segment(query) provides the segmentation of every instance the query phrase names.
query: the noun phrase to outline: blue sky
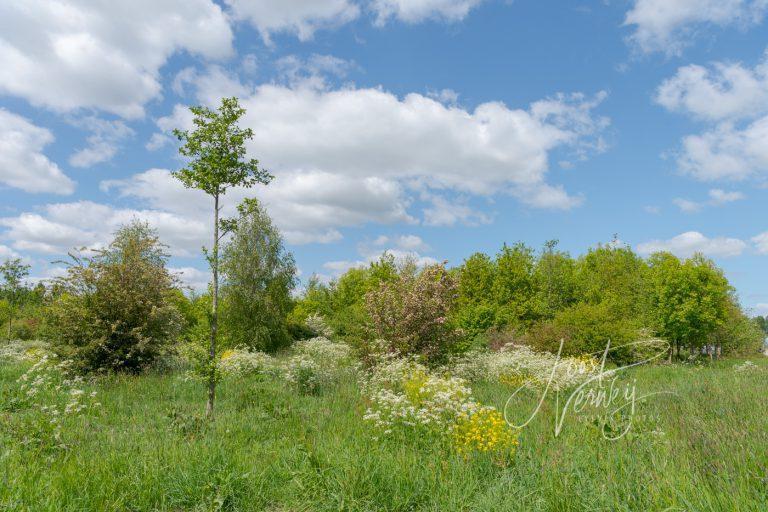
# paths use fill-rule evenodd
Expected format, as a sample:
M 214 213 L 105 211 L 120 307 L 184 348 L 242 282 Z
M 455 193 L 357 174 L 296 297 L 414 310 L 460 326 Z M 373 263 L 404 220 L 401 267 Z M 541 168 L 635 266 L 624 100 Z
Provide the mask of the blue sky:
M 169 130 L 189 125 L 188 104 L 215 104 L 222 95 L 237 95 L 249 112 L 244 122 L 256 132 L 249 149 L 276 177 L 268 187 L 230 192 L 227 211 L 249 194 L 262 200 L 285 236 L 305 279 L 314 272 L 329 279 L 388 250 L 426 260 L 445 260 L 456 265 L 474 251 L 496 252 L 503 243 L 521 240 L 536 247 L 553 238 L 574 255 L 617 237 L 642 253 L 666 249 L 684 257 L 701 250 L 725 269 L 746 307 L 768 314 L 768 225 L 765 220 L 768 185 L 768 4 L 760 0 L 609 0 L 549 2 L 486 0 L 258 0 L 32 1 L 0 5 L 0 214 L 0 257 L 24 257 L 39 279 L 62 272 L 56 261 L 71 247 L 103 245 L 118 226 L 138 216 L 156 226 L 173 253 L 172 265 L 191 286 L 201 287 L 208 277 L 198 249 L 209 239 L 209 199 L 181 187 L 168 172 L 182 166 Z

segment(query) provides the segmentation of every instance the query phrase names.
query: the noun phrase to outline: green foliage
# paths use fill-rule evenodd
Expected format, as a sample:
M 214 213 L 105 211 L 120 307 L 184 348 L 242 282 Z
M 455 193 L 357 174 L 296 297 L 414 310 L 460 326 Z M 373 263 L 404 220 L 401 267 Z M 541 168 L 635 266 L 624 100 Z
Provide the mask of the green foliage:
M 246 111 L 239 104 L 237 98 L 223 98 L 220 107 L 216 110 L 201 106 L 190 107 L 193 116 L 194 129 L 192 131 L 174 130 L 174 134 L 183 143 L 178 152 L 189 159 L 188 166 L 173 173 L 186 187 L 198 189 L 212 196 L 224 195 L 228 188 L 237 186 L 250 187 L 258 183 L 268 183 L 272 177 L 264 170 L 259 167 L 257 159 L 246 159 L 246 141 L 252 139 L 253 133 L 250 128 L 240 128 L 238 123 Z
M 309 315 L 320 314 L 337 336 L 357 344 L 365 339 L 368 333 L 366 326 L 370 322 L 365 306 L 365 297 L 368 292 L 377 288 L 380 283 L 396 280 L 400 271 L 392 254 L 385 253 L 380 259 L 372 262 L 365 268 L 353 267 L 337 279 L 327 284 L 322 283 L 314 275 L 309 281 L 301 298 L 296 301 L 294 309 L 289 318 L 294 323 L 301 324 Z
M 74 360 L 80 371 L 109 370 L 139 372 L 152 362 L 176 336 L 180 328 L 181 318 L 173 304 L 174 280 L 165 267 L 167 257 L 154 231 L 146 224 L 137 221 L 120 229 L 107 249 L 96 251 L 95 256 L 83 257 L 73 256 L 65 276 L 57 280 L 59 293 L 52 301 L 46 312 L 45 337 L 51 341 L 53 350 L 65 358 Z
M 238 208 L 239 216 L 232 224 L 232 238 L 225 246 L 222 253 L 221 268 L 225 279 L 222 291 L 224 305 L 222 319 L 223 332 L 230 346 L 244 346 L 270 352 L 287 345 L 291 339 L 287 326 L 286 318 L 292 306 L 291 292 L 295 284 L 296 267 L 292 255 L 285 250 L 280 234 L 263 208 L 254 200 L 246 200 Z
M 605 303 L 617 316 L 634 318 L 645 322 L 648 314 L 648 267 L 645 261 L 627 246 L 621 246 L 615 241 L 608 245 L 600 245 L 579 259 L 576 265 L 576 276 L 578 283 L 578 301 L 593 304 Z
M 22 263 L 20 259 L 9 259 L 0 265 L 0 276 L 2 279 L 0 286 L 0 293 L 6 303 L 5 308 L 5 314 L 7 325 L 8 340 L 12 339 L 12 323 L 23 300 L 29 291 L 27 286 L 25 280 L 29 275 L 30 266 Z
M 565 356 L 573 356 L 586 353 L 599 356 L 610 343 L 610 347 L 620 347 L 640 338 L 640 324 L 635 318 L 618 316 L 608 301 L 595 304 L 582 302 L 558 312 L 554 319 L 540 324 L 530 330 L 526 338 L 526 343 L 537 349 L 557 353 L 562 339 L 564 341 L 562 353 Z M 608 352 L 609 360 L 619 363 L 629 362 L 632 358 L 630 349 L 619 349 Z
M 724 324 L 728 310 L 732 303 L 730 297 L 732 289 L 722 272 L 709 260 L 700 255 L 696 255 L 683 262 L 669 253 L 657 253 L 650 258 L 651 292 L 650 296 L 653 307 L 655 325 L 660 335 L 678 347 L 682 346 L 698 348 L 705 343 L 709 335 Z
M 753 355 L 759 353 L 763 348 L 765 333 L 757 322 L 747 317 L 741 310 L 735 298 L 731 296 L 727 304 L 723 323 L 717 327 L 707 339 L 707 343 L 721 346 L 726 353 L 744 355 Z
M 754 320 L 758 328 L 767 335 L 768 335 L 768 316 L 755 316 Z

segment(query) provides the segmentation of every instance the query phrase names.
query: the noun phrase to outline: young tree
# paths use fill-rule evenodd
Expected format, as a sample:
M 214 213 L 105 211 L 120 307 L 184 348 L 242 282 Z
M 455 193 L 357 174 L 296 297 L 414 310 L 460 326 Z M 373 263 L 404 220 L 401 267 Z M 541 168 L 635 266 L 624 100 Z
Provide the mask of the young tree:
M 247 199 L 238 207 L 239 217 L 225 223 L 226 230 L 232 232 L 232 237 L 222 249 L 221 270 L 224 280 L 222 287 L 222 326 L 230 343 L 234 345 L 245 345 L 264 351 L 273 351 L 289 343 L 290 339 L 287 327 L 286 318 L 292 306 L 291 293 L 295 285 L 296 266 L 292 255 L 285 250 L 280 234 L 265 211 L 255 199 Z
M 29 276 L 30 265 L 22 264 L 21 259 L 8 259 L 0 267 L 0 275 L 3 279 L 3 283 L 0 289 L 6 298 L 8 305 L 8 327 L 7 336 L 9 341 L 11 340 L 12 330 L 12 323 L 17 309 L 26 289 L 25 279 Z
M 239 105 L 237 98 L 223 98 L 221 104 L 216 111 L 203 106 L 190 107 L 194 117 L 194 130 L 177 130 L 173 132 L 182 144 L 178 151 L 189 160 L 187 166 L 173 173 L 186 187 L 201 190 L 213 198 L 213 245 L 210 254 L 206 253 L 212 272 L 212 302 L 210 328 L 208 395 L 206 415 L 212 419 L 215 396 L 216 380 L 214 369 L 217 339 L 219 282 L 220 204 L 221 198 L 230 187 L 251 187 L 258 183 L 268 184 L 272 176 L 260 167 L 257 160 L 246 157 L 245 142 L 254 136 L 250 128 L 242 129 L 238 123 L 246 111 Z

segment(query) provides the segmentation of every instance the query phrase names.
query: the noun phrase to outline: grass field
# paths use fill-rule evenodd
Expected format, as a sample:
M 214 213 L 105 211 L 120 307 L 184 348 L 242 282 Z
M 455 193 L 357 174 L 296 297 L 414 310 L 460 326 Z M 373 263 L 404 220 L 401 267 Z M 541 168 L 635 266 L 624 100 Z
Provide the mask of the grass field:
M 537 416 L 520 434 L 520 445 L 511 464 L 502 468 L 480 454 L 464 460 L 438 439 L 406 437 L 377 440 L 362 418 L 366 405 L 352 377 L 322 390 L 318 396 L 301 396 L 281 381 L 251 379 L 225 380 L 221 386 L 215 423 L 202 421 L 203 386 L 180 375 L 115 376 L 85 384 L 85 392 L 97 391 L 101 407 L 63 421 L 61 441 L 67 448 L 28 440 L 35 412 L 12 399 L 27 363 L 0 363 L 0 509 L 41 511 L 128 510 L 353 510 L 510 511 L 621 510 L 768 511 L 768 365 L 760 359 L 757 370 L 734 372 L 734 361 L 722 361 L 705 368 L 674 366 L 643 367 L 626 372 L 621 378 L 623 383 L 637 383 L 638 395 L 661 390 L 675 393 L 656 395 L 638 408 L 631 433 L 616 441 L 605 440 L 599 428 L 583 416 L 567 416 L 561 435 L 554 437 L 554 403 L 548 399 Z M 500 385 L 474 385 L 474 396 L 501 409 L 511 389 Z M 532 394 L 512 408 L 520 418 L 536 404 Z

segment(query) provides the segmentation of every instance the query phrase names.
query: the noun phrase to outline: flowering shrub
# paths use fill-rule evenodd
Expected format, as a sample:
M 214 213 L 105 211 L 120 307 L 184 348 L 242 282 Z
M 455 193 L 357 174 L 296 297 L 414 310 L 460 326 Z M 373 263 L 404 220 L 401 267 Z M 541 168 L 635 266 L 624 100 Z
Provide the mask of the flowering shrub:
M 323 336 L 297 342 L 294 346 L 294 355 L 287 359 L 283 364 L 284 375 L 287 381 L 297 386 L 301 392 L 308 394 L 317 393 L 322 385 L 330 382 L 340 374 L 353 368 L 350 348 L 347 344 L 333 342 Z
M 257 375 L 263 375 L 268 374 L 276 369 L 276 364 L 273 357 L 263 352 L 249 350 L 248 348 L 239 348 L 227 350 L 221 356 L 219 367 L 222 374 L 232 376 Z
M 552 389 L 561 389 L 576 385 L 593 376 L 600 370 L 600 362 L 590 356 L 568 357 L 559 357 L 547 352 L 537 352 L 526 346 L 507 344 L 499 352 L 479 351 L 472 351 L 454 361 L 450 368 L 451 372 L 471 381 L 494 381 L 517 386 L 524 384 L 531 385 L 545 385 L 551 380 Z
M 459 333 L 447 320 L 450 311 L 456 300 L 457 286 L 456 278 L 447 272 L 443 265 L 431 265 L 418 272 L 414 268 L 406 267 L 393 279 L 381 282 L 377 287 L 366 294 L 366 308 L 371 320 L 371 327 L 375 338 L 385 339 L 390 342 L 390 350 L 403 354 L 419 354 L 433 361 L 442 358 L 455 344 L 459 338 Z
M 306 317 L 305 323 L 308 328 L 318 336 L 322 337 L 329 338 L 333 335 L 333 331 L 327 324 L 324 318 L 320 314 L 314 313 Z
M 461 412 L 453 430 L 453 441 L 458 453 L 467 456 L 474 451 L 491 454 L 500 462 L 505 462 L 515 451 L 519 443 L 517 432 L 510 428 L 499 411 L 492 407 L 481 406 Z
M 22 444 L 40 444 L 66 449 L 62 436 L 62 424 L 66 421 L 102 405 L 96 401 L 96 391 L 86 393 L 82 388 L 85 382 L 81 376 L 73 374 L 73 362 L 66 360 L 60 361 L 55 358 L 44 355 L 18 379 L 19 386 L 15 407 L 19 409 L 29 409 L 29 413 L 22 416 L 23 424 L 17 431 L 21 436 Z

